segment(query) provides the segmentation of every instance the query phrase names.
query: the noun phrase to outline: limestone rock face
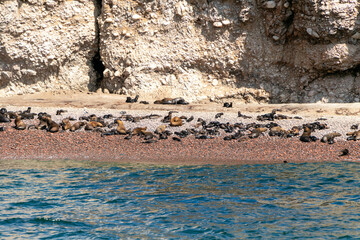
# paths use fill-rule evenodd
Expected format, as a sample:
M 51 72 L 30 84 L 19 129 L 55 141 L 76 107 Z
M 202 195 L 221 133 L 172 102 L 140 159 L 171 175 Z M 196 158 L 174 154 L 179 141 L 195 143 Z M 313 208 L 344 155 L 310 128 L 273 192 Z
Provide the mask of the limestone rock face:
M 94 91 L 100 86 L 103 91 L 118 94 L 139 94 L 150 98 L 183 97 L 190 102 L 206 100 L 217 101 L 227 101 L 235 98 L 247 102 L 346 102 L 359 101 L 360 71 L 360 33 L 359 0 L 225 0 L 45 0 L 2 0 L 0 4 L 0 94 L 15 94 L 64 89 Z M 103 65 L 93 59 L 102 61 Z
M 207 99 L 218 100 L 229 98 L 239 98 L 247 102 L 315 102 L 320 101 L 327 102 L 356 101 L 358 97 L 356 74 L 360 59 L 359 49 L 360 29 L 358 13 L 360 5 L 357 0 L 333 1 L 306 0 L 302 1 L 282 0 L 215 0 L 211 1 L 199 0 L 155 0 L 151 1 L 139 0 L 128 1 L 122 0 L 103 0 L 102 14 L 99 18 L 101 55 L 105 68 L 102 87 L 114 93 L 131 94 L 141 94 L 170 97 L 183 96 L 192 101 Z
M 0 2 L 0 94 L 17 94 L 51 90 L 69 89 L 76 90 L 82 90 L 95 89 L 96 76 L 90 62 L 97 48 L 96 33 L 96 13 L 95 2 L 91 0 L 75 0 L 71 1 L 63 0 L 8 0 Z

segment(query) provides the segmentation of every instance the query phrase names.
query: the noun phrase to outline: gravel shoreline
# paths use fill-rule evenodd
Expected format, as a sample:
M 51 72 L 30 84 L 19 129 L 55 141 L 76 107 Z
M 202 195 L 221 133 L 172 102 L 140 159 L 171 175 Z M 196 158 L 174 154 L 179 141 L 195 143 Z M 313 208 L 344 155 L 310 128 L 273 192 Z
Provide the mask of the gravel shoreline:
M 337 138 L 334 144 L 323 143 L 319 141 L 307 143 L 301 142 L 298 136 L 291 138 L 270 137 L 267 133 L 263 136 L 253 139 L 224 141 L 223 137 L 229 134 L 223 133 L 213 139 L 197 139 L 192 135 L 181 139 L 180 143 L 171 138 L 153 143 L 142 143 L 145 141 L 137 136 L 129 140 L 124 139 L 124 135 L 101 136 L 100 132 L 87 132 L 83 130 L 76 132 L 64 132 L 52 133 L 42 130 L 15 130 L 13 122 L 0 125 L 5 126 L 6 130 L 0 133 L 0 141 L 1 161 L 16 159 L 21 160 L 32 159 L 45 160 L 85 160 L 124 163 L 135 163 L 185 165 L 211 164 L 220 165 L 252 164 L 265 163 L 302 162 L 337 161 L 359 161 L 359 143 L 352 141 L 346 141 L 346 132 L 354 131 L 349 128 L 354 124 L 359 124 L 357 116 L 329 116 L 323 121 L 314 116 L 301 119 L 274 120 L 286 130 L 296 125 L 317 121 L 328 124 L 329 129 L 314 132 L 314 136 L 320 137 L 334 131 L 339 132 L 342 136 Z M 62 108 L 68 111 L 60 116 L 55 115 L 57 108 L 47 108 L 33 107 L 31 111 L 36 113 L 45 111 L 53 116 L 53 120 L 59 123 L 62 119 L 70 116 L 76 118 L 87 115 L 94 114 L 101 116 L 109 114 L 119 117 L 123 112 L 116 109 L 111 109 Z M 158 114 L 162 117 L 158 119 L 146 119 L 136 123 L 124 121 L 125 128 L 146 127 L 150 131 L 154 131 L 161 123 L 162 119 L 169 111 L 131 110 L 126 110 L 126 114 L 134 116 L 143 116 L 149 114 Z M 187 123 L 180 127 L 167 127 L 171 132 L 178 131 L 193 127 L 196 123 L 196 119 L 200 117 L 207 121 L 214 121 L 216 112 L 179 112 L 173 116 L 194 116 L 194 121 Z M 224 111 L 224 115 L 215 120 L 225 123 L 269 123 L 270 121 L 257 121 L 256 116 L 265 113 L 243 112 L 253 118 L 249 119 L 238 118 L 237 113 Z M 349 149 L 349 154 L 345 156 L 340 156 L 342 149 Z M 7 110 L 26 110 L 26 108 L 14 107 L 9 106 Z M 36 119 L 23 121 L 28 124 L 35 124 L 39 121 Z

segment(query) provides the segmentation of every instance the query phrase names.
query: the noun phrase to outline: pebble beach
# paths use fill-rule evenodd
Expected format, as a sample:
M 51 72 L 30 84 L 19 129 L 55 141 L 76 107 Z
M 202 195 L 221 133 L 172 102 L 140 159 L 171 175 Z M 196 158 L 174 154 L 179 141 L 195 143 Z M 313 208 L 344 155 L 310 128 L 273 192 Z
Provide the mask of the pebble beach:
M 299 136 L 288 138 L 274 136 L 272 137 L 266 132 L 257 138 L 244 138 L 240 141 L 236 140 L 226 141 L 222 138 L 230 134 L 223 132 L 212 139 L 196 139 L 192 134 L 175 142 L 171 137 L 151 143 L 145 143 L 144 139 L 134 135 L 129 141 L 122 135 L 116 135 L 104 136 L 99 132 L 79 130 L 75 132 L 63 131 L 52 133 L 42 130 L 31 129 L 27 130 L 17 130 L 13 128 L 15 122 L 0 124 L 5 127 L 5 131 L 0 132 L 0 150 L 2 154 L 0 160 L 5 161 L 14 159 L 63 160 L 67 159 L 127 163 L 137 163 L 173 165 L 197 165 L 201 164 L 228 165 L 247 164 L 334 161 L 359 161 L 359 142 L 346 140 L 346 133 L 352 131 L 351 126 L 360 122 L 356 114 L 329 114 L 321 116 L 322 112 L 315 114 L 304 114 L 291 108 L 292 112 L 280 111 L 291 118 L 273 121 L 285 129 L 316 121 L 327 124 L 328 128 L 314 132 L 313 135 L 319 138 L 328 133 L 337 132 L 342 135 L 336 138 L 334 144 L 323 143 L 319 141 L 306 143 L 299 140 Z M 147 127 L 147 131 L 154 131 L 161 124 L 161 120 L 171 110 L 176 112 L 173 116 L 195 117 L 193 121 L 189 122 L 184 121 L 184 125 L 180 127 L 172 127 L 167 124 L 167 130 L 174 132 L 196 127 L 197 119 L 201 118 L 208 122 L 216 120 L 222 123 L 234 124 L 239 123 L 247 124 L 252 123 L 265 124 L 271 121 L 258 121 L 256 117 L 267 112 L 271 109 L 280 106 L 259 106 L 260 110 L 254 111 L 237 107 L 230 109 L 224 109 L 218 104 L 217 108 L 212 108 L 208 111 L 199 110 L 199 105 L 194 111 L 192 106 L 167 106 L 162 109 L 149 107 L 138 103 L 121 106 L 117 108 L 95 108 L 58 106 L 33 106 L 29 101 L 33 113 L 44 112 L 51 114 L 54 121 L 60 123 L 62 119 L 70 117 L 77 118 L 93 114 L 100 116 L 111 114 L 116 118 L 126 114 L 139 117 L 149 114 L 156 114 L 162 116 L 157 119 L 145 119 L 138 122 L 124 121 L 126 129 L 133 129 L 137 127 Z M 4 105 L 9 111 L 24 111 L 27 107 Z M 23 120 L 27 124 L 38 124 L 36 117 L 32 120 Z M 246 119 L 238 117 L 237 110 L 250 117 Z M 54 115 L 59 108 L 67 111 L 61 115 Z M 344 149 L 348 149 L 349 153 L 345 156 L 340 156 Z M 225 113 L 215 120 L 215 115 L 220 112 Z M 108 122 L 114 122 L 110 118 Z

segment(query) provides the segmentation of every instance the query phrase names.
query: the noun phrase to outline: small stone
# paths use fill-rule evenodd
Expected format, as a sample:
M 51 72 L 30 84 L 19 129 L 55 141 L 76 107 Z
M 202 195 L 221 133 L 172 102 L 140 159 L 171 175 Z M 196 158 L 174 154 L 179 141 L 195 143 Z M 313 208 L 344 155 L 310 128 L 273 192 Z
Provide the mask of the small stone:
M 288 8 L 290 6 L 289 2 L 285 2 L 283 6 L 286 8 Z
M 311 28 L 307 28 L 306 30 L 309 35 L 316 38 L 319 38 L 319 36 L 317 32 L 316 32 Z
M 356 33 L 353 35 L 352 34 L 352 38 L 356 39 L 360 39 L 360 33 L 358 32 Z
M 140 15 L 136 14 L 135 13 L 132 17 L 133 20 L 138 20 L 142 18 Z
M 214 22 L 213 25 L 215 27 L 220 28 L 224 25 L 220 22 Z
M 226 20 L 228 19 L 224 20 L 223 19 L 222 24 L 225 26 L 230 25 L 231 24 L 230 20 Z
M 109 69 L 105 69 L 103 72 L 103 76 L 106 78 L 108 78 L 112 75 L 110 70 Z
M 106 18 L 105 21 L 105 23 L 113 23 L 114 22 L 112 18 Z
M 111 34 L 115 37 L 118 37 L 119 35 L 119 33 L 115 32 L 114 32 Z
M 109 94 L 110 93 L 108 89 L 104 88 L 106 89 L 103 89 L 103 93 L 105 94 Z
M 121 72 L 119 71 L 115 71 L 114 76 L 116 77 L 120 77 L 121 76 Z
M 280 39 L 278 36 L 274 35 L 273 38 L 276 42 L 277 41 Z
M 219 85 L 218 84 L 218 80 L 217 79 L 213 79 L 212 81 L 212 85 L 215 86 Z
M 274 1 L 267 1 L 265 4 L 265 8 L 272 9 L 276 7 L 276 2 Z

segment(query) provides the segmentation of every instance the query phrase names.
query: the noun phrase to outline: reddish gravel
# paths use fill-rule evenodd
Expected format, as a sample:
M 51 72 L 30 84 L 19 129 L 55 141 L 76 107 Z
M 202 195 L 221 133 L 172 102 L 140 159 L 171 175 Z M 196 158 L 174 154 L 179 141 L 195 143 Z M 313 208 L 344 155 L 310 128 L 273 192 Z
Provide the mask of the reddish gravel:
M 263 136 L 256 139 L 249 139 L 241 142 L 235 141 L 225 141 L 220 137 L 214 139 L 200 140 L 196 139 L 192 136 L 183 139 L 179 142 L 170 139 L 148 144 L 138 137 L 134 137 L 130 140 L 125 140 L 123 136 L 118 135 L 101 137 L 100 133 L 90 132 L 74 132 L 50 133 L 38 130 L 29 130 L 19 131 L 9 127 L 6 131 L 0 133 L 0 142 L 1 160 L 22 159 L 37 159 L 41 160 L 56 159 L 60 161 L 65 159 L 78 160 L 87 160 L 126 163 L 141 163 L 187 165 L 208 164 L 214 164 L 218 165 L 225 164 L 231 165 L 238 164 L 263 163 L 294 162 L 341 161 L 357 161 L 360 156 L 359 152 L 360 146 L 357 142 L 339 141 L 331 145 L 319 142 L 306 143 L 300 142 L 298 137 L 290 139 Z M 347 148 L 350 155 L 340 157 L 341 150 Z

